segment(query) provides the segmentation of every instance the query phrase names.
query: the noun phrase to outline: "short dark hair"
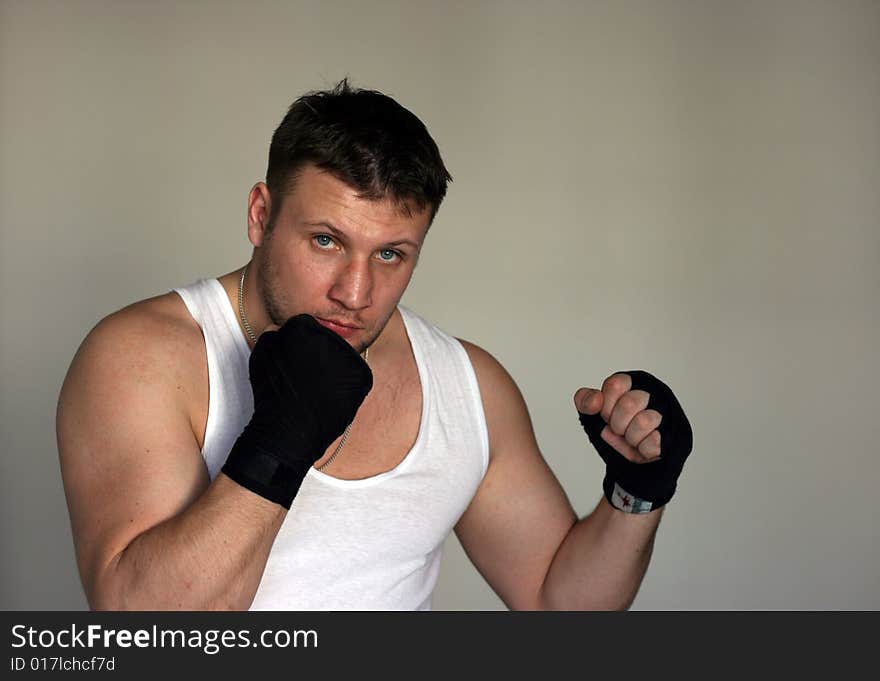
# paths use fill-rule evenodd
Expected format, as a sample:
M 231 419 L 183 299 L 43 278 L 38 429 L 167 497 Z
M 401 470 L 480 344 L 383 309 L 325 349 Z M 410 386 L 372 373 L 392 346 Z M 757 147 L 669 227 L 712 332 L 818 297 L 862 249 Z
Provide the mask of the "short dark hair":
M 391 198 L 404 214 L 410 214 L 410 206 L 415 205 L 420 212 L 429 206 L 432 222 L 452 180 L 443 162 L 436 144 L 421 121 L 412 113 L 383 93 L 351 87 L 346 77 L 330 90 L 308 92 L 294 102 L 273 135 L 270 147 L 266 181 L 272 202 L 269 224 L 273 224 L 284 197 L 291 188 L 299 171 L 308 163 L 327 171 L 356 190 L 361 198 L 376 200 Z

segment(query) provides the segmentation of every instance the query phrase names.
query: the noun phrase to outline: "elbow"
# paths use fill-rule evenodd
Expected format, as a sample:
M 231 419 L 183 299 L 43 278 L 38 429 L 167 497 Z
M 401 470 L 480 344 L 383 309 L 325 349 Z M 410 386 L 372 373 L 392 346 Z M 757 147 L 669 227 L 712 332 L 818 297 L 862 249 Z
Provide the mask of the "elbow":
M 570 611 L 593 612 L 621 612 L 629 610 L 634 600 L 634 594 L 625 596 L 613 593 L 600 593 L 600 590 L 594 588 L 578 594 L 566 594 L 547 589 L 542 587 L 536 599 L 537 605 L 535 609 L 543 611 Z
M 168 588 L 169 584 L 163 583 L 161 587 L 145 573 L 126 560 L 127 556 L 124 549 L 117 554 L 89 581 L 83 580 L 90 611 L 248 611 L 254 595 L 237 597 L 232 594 L 223 594 L 213 599 L 204 593 L 193 593 L 191 581 L 186 581 L 178 588 Z
M 107 563 L 84 574 L 82 581 L 86 597 L 90 610 L 95 611 L 114 611 L 131 610 L 136 608 L 126 606 L 125 589 L 123 585 L 123 575 L 119 567 L 124 550 L 114 555 Z
M 87 594 L 87 599 L 90 611 L 95 612 L 118 611 L 127 610 L 121 604 L 119 600 L 114 598 L 101 589 L 96 589 Z
M 113 611 L 123 611 L 131 608 L 125 608 L 123 602 L 109 585 L 102 581 L 93 585 L 89 588 L 85 589 L 86 597 L 90 611 L 94 612 Z
M 139 572 L 136 558 L 133 564 L 125 547 L 100 567 L 93 570 L 91 579 L 84 581 L 87 600 L 92 611 L 140 611 L 184 609 L 184 603 L 177 603 L 177 607 L 165 602 L 151 591 L 144 575 Z

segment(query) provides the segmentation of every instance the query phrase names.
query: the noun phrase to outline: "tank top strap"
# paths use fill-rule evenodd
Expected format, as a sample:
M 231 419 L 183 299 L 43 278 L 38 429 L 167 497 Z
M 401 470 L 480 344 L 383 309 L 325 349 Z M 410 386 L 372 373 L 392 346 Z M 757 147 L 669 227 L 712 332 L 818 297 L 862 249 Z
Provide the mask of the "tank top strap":
M 191 315 L 201 328 L 205 342 L 208 366 L 209 388 L 208 416 L 202 452 L 211 480 L 215 478 L 226 459 L 232 446 L 253 413 L 253 398 L 248 375 L 248 364 L 250 349 L 239 327 L 224 288 L 216 278 L 199 280 L 187 286 L 173 289 L 182 299 Z

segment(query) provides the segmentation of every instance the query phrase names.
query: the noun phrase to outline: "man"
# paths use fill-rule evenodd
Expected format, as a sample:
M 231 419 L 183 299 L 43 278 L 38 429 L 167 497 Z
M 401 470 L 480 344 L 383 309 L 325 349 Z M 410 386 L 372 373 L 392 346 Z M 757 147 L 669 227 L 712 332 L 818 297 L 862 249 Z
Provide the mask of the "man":
M 251 262 L 240 270 L 131 305 L 103 319 L 88 335 L 73 360 L 59 398 L 57 425 L 60 459 L 82 582 L 92 609 L 430 609 L 443 541 L 453 528 L 478 571 L 511 609 L 626 609 L 634 598 L 647 567 L 657 526 L 691 446 L 691 427 L 669 387 L 645 372 L 616 372 L 598 389 L 579 389 L 573 399 L 589 438 L 606 462 L 605 494 L 592 514 L 579 521 L 562 489 L 540 454 L 522 395 L 501 365 L 482 348 L 449 336 L 398 303 L 416 266 L 423 242 L 451 179 L 431 138 L 418 118 L 381 93 L 351 89 L 344 81 L 331 91 L 308 94 L 296 101 L 273 136 L 266 181 L 255 184 L 248 198 L 248 236 L 254 248 Z

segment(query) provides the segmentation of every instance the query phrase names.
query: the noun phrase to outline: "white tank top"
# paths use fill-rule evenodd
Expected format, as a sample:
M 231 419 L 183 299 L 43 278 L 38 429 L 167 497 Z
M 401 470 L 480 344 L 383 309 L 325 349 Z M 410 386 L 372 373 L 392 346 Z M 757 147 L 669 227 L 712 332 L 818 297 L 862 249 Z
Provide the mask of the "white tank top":
M 362 480 L 340 480 L 311 467 L 275 539 L 251 610 L 428 610 L 439 573 L 442 545 L 473 497 L 488 467 L 488 437 L 481 399 L 473 368 L 461 343 L 406 308 L 399 306 L 417 366 L 422 390 L 421 420 L 416 442 L 403 460 L 392 470 Z M 253 413 L 253 400 L 248 375 L 249 350 L 223 286 L 215 279 L 202 279 L 186 287 L 175 289 L 202 330 L 206 343 L 209 383 L 209 410 L 202 454 L 212 481 L 217 476 L 232 446 Z

